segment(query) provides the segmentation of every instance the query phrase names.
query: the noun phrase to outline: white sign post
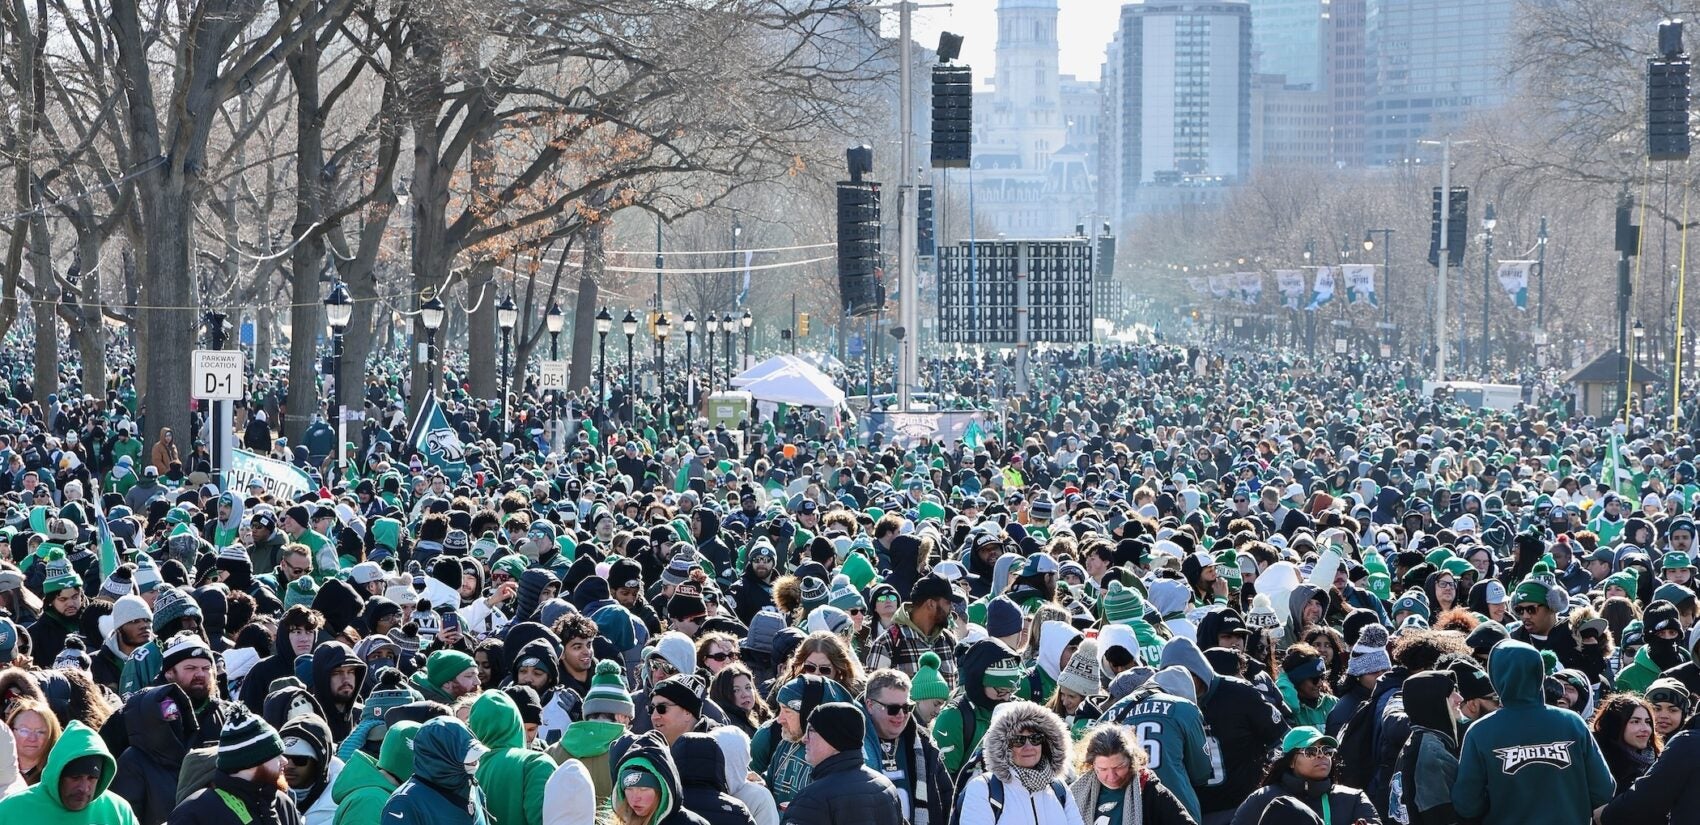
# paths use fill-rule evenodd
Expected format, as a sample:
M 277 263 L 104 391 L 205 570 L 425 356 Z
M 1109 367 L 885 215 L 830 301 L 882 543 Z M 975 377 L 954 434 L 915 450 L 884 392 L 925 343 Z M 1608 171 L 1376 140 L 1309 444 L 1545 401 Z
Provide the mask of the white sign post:
M 568 362 L 564 360 L 544 360 L 540 362 L 539 385 L 539 390 L 565 390 L 568 386 Z
M 223 350 L 193 350 L 192 355 L 192 398 L 198 400 L 221 401 L 240 401 L 244 395 L 244 361 L 241 351 Z

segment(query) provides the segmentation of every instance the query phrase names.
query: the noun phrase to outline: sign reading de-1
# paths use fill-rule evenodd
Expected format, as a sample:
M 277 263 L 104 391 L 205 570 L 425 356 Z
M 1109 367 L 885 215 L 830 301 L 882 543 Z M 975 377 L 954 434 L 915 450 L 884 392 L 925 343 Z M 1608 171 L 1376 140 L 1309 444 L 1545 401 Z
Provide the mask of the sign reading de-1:
M 213 400 L 236 401 L 244 398 L 244 357 L 240 351 L 224 350 L 194 350 L 192 354 L 192 398 L 199 400 Z

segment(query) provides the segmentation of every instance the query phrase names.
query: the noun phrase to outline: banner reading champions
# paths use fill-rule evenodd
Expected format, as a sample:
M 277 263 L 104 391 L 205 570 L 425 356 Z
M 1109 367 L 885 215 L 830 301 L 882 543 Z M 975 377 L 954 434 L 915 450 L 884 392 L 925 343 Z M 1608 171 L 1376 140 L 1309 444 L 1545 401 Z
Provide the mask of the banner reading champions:
M 948 445 L 959 438 L 971 449 L 976 449 L 990 431 L 986 412 L 977 410 L 954 410 L 950 411 L 922 411 L 906 413 L 891 411 L 869 411 L 863 414 L 862 423 L 865 436 L 871 437 L 875 433 L 883 434 L 884 441 L 906 447 L 914 445 L 925 437 Z
M 314 489 L 309 475 L 304 471 L 285 462 L 274 460 L 240 449 L 234 449 L 232 466 L 226 473 L 226 489 L 237 491 L 239 495 L 246 491 L 250 482 L 257 479 L 277 501 L 290 501 Z

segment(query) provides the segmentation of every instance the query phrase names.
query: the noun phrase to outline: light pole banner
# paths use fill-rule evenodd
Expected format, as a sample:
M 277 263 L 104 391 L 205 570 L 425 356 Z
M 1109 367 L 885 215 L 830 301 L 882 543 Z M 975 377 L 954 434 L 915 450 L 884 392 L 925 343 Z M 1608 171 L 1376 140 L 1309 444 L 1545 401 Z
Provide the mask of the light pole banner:
M 1263 286 L 1260 272 L 1242 272 L 1236 274 L 1237 286 L 1240 293 L 1242 302 L 1246 304 L 1255 304 L 1261 301 Z
M 1524 260 L 1499 261 L 1497 276 L 1502 287 L 1512 299 L 1519 310 L 1526 310 L 1529 275 L 1536 262 Z
M 1194 293 L 1202 297 L 1210 294 L 1210 286 L 1207 280 L 1201 277 L 1187 278 L 1187 280 Z
M 1233 283 L 1231 276 L 1227 275 L 1210 275 L 1208 278 L 1212 296 L 1217 299 L 1224 299 L 1229 296 Z
M 1282 298 L 1283 305 L 1290 309 L 1296 310 L 1301 307 L 1305 285 L 1304 276 L 1301 270 L 1284 269 L 1274 271 L 1278 291 Z
M 1312 299 L 1306 309 L 1313 311 L 1328 303 L 1333 299 L 1335 286 L 1333 267 L 1319 266 L 1316 270 Z
M 1379 306 L 1375 292 L 1375 266 L 1371 264 L 1351 264 L 1340 266 L 1347 289 L 1349 304 L 1368 304 L 1372 306 Z
M 226 489 L 230 490 L 245 491 L 251 481 L 258 480 L 277 501 L 290 501 L 314 489 L 309 475 L 304 471 L 290 464 L 261 456 L 245 450 L 235 449 L 230 469 L 226 473 L 227 478 Z

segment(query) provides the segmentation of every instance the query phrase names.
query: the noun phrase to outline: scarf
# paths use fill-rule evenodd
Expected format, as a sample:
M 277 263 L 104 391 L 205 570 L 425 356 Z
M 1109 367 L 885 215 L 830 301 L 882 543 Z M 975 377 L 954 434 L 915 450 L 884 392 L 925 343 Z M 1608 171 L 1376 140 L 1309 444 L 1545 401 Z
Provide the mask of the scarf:
M 1052 780 L 1052 776 L 1050 772 L 1041 768 L 1024 768 L 1011 764 L 1010 769 L 1013 779 L 1017 782 L 1030 794 L 1036 794 L 1049 786 Z

